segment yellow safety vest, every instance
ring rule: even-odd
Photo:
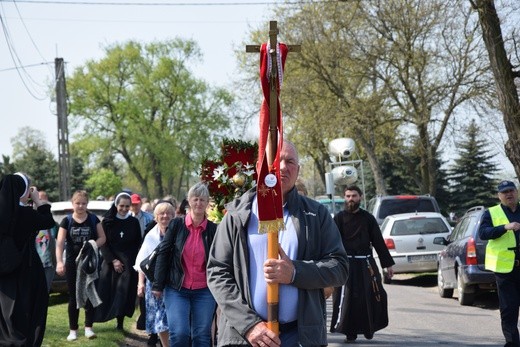
[[[514,265],[516,244],[516,240],[514,232],[506,231],[501,237],[489,240],[486,247],[485,268],[492,271],[500,273],[508,273],[512,271]],[[489,212],[492,220],[493,227],[504,225],[510,223],[500,204],[489,208]]]

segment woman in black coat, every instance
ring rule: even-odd
[[[44,204],[40,199],[36,188],[30,186],[30,180],[25,174],[18,173],[6,176],[0,181],[0,233],[3,239],[6,235],[12,235],[16,248],[22,251],[21,263],[11,272],[0,276],[0,346],[41,346],[45,330],[48,302],[47,284],[43,267],[35,246],[35,236],[39,230],[51,228],[55,224],[48,204]],[[26,205],[30,198],[37,209]],[[10,259],[4,259],[0,253],[2,263],[10,262]],[[5,255],[7,251],[0,248],[0,252]]]
[[[216,232],[216,225],[207,219],[205,211],[208,205],[210,196],[207,186],[200,181],[189,189],[188,194],[189,210],[185,217],[176,218],[171,220],[160,246],[157,256],[152,293],[157,298],[163,298],[169,327],[169,342],[170,346],[206,346],[211,346],[211,326],[216,307],[216,303],[207,285],[206,267],[209,251]]]
[[[95,309],[94,322],[103,322],[117,318],[117,329],[123,329],[124,316],[130,317],[134,314],[137,292],[138,274],[133,268],[137,254],[141,244],[141,231],[139,221],[130,214],[131,196],[126,193],[120,193],[115,199],[114,204],[106,214],[102,222],[106,235],[106,243],[101,248],[103,260],[97,287],[97,291],[103,303]]]

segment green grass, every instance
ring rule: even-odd
[[[123,345],[127,333],[132,331],[135,324],[135,318],[130,318],[126,317],[124,323],[124,331],[118,331],[116,328],[116,319],[103,323],[95,323],[93,329],[98,337],[89,341],[84,335],[84,310],[80,309],[78,337],[76,341],[68,342],[66,338],[69,332],[67,307],[68,303],[68,294],[64,293],[51,293],[49,300],[49,304],[46,329],[42,347],[67,346],[78,346],[117,347]],[[135,313],[138,314],[138,308]]]

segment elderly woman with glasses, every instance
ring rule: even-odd
[[[207,186],[202,183],[198,183],[191,187],[188,193],[189,210],[185,217],[177,218],[171,221],[158,253],[152,292],[157,298],[163,296],[167,314],[170,338],[170,346],[190,346],[190,339],[193,346],[211,346],[211,324],[216,307],[216,303],[207,285],[206,272],[206,265],[210,247],[213,241],[217,226],[206,218],[206,211],[209,201],[209,192]]]
[[[166,313],[163,298],[156,298],[152,293],[151,281],[147,279],[140,267],[141,262],[152,253],[164,238],[170,222],[175,217],[175,209],[173,205],[168,202],[159,202],[154,210],[154,219],[157,223],[145,236],[143,243],[137,256],[134,268],[139,273],[139,280],[137,290],[137,296],[145,298],[146,310],[146,332],[150,334],[149,343],[155,345],[152,341],[156,341],[159,337],[163,347],[169,346],[168,342],[169,336]]]

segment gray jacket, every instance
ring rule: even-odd
[[[298,236],[298,259],[293,261],[296,271],[294,286],[298,287],[298,325],[299,341],[302,346],[327,346],[326,319],[326,305],[323,293],[323,287],[340,287],[346,282],[348,274],[347,265],[347,256],[342,244],[340,234],[327,209],[318,202],[298,194],[294,187],[288,194],[287,205]],[[241,197],[226,206],[227,212],[219,226],[211,248],[207,267],[208,285],[221,310],[218,328],[219,332],[218,346],[237,345],[249,345],[244,337],[247,331],[263,319],[253,309],[248,276],[249,262],[247,240],[247,225],[249,221],[252,202],[256,192],[251,189]]]
[[[85,242],[76,259],[77,270],[76,281],[76,293],[77,309],[84,307],[89,299],[93,307],[99,306],[102,302],[97,292],[95,284],[97,279],[99,278],[99,274],[97,268],[99,261],[98,253],[99,254],[97,245],[93,239]],[[88,267],[89,271],[85,271]]]

